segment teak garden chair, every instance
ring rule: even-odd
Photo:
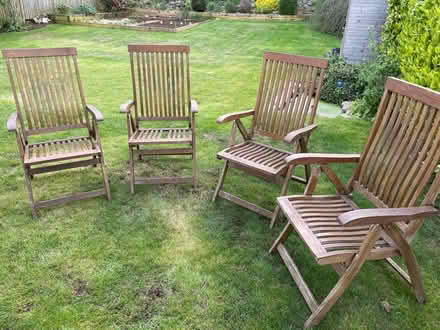
[[[325,71],[328,65],[328,61],[323,59],[269,52],[265,52],[264,56],[263,65],[255,109],[221,116],[216,121],[220,124],[233,121],[231,138],[229,146],[217,154],[217,159],[224,159],[224,165],[213,198],[213,202],[219,196],[271,219],[273,212],[238,197],[222,190],[225,177],[230,167],[238,169],[270,182],[281,184],[281,195],[285,195],[290,179],[306,184],[309,177],[309,167],[305,166],[305,178],[293,176],[284,160],[296,151],[307,152],[307,144],[310,134],[317,126],[314,121]],[[258,135],[268,137],[276,141],[281,140],[291,145],[292,152],[281,150],[265,144],[257,143],[253,138]],[[252,124],[249,133],[245,128],[240,118],[252,116]],[[242,143],[235,144],[235,136],[237,127],[244,140]]]
[[[336,302],[358,273],[366,260],[385,260],[413,287],[417,300],[421,303],[426,300],[421,275],[414,255],[409,244],[427,217],[440,214],[434,205],[440,189],[440,174],[436,175],[433,182],[429,184],[436,167],[440,160],[440,93],[393,78],[388,78],[375,122],[372,128],[367,142],[361,155],[339,154],[297,154],[287,158],[286,162],[291,167],[307,164],[317,164],[304,195],[279,197],[277,202],[289,222],[271,247],[270,252],[278,251],[312,312],[304,327],[316,326]],[[317,263],[321,265],[331,265],[340,276],[338,282],[320,305],[316,301],[283,243],[293,228],[312,252]],[[320,170],[324,172],[336,188],[338,195],[312,196]],[[352,177],[345,186],[327,164],[342,163],[358,162]],[[350,197],[353,191],[358,192],[374,204],[377,208],[359,209]],[[402,256],[408,270],[408,274],[393,260],[393,256]],[[425,190],[424,200],[420,200]]]
[[[134,184],[141,184],[192,183],[195,187],[197,180],[197,173],[195,135],[195,115],[198,111],[198,104],[191,99],[189,57],[190,47],[183,45],[129,45],[128,49],[130,56],[130,60],[133,91],[133,99],[122,105],[120,109],[122,113],[127,113],[128,139],[130,162],[130,184],[131,192],[134,193]],[[135,156],[141,157],[149,155],[192,155],[192,177],[157,177],[153,178],[135,177]],[[183,122],[186,127],[174,128],[142,128],[140,123],[145,122],[153,123],[158,122]],[[171,146],[182,145],[177,147],[141,149],[142,146],[164,145],[163,144]]]
[[[17,111],[9,117],[7,127],[10,132],[15,132],[19,152],[24,168],[25,181],[32,209],[33,216],[37,216],[38,209],[57,205],[66,202],[104,195],[110,200],[111,196],[106,172],[98,127],[98,122],[103,120],[103,116],[94,106],[86,104],[84,93],[81,83],[77,61],[77,52],[75,48],[50,48],[48,49],[6,49],[2,51],[6,63]],[[100,164],[104,181],[104,189],[74,194],[51,200],[39,201],[34,200],[31,183],[34,175],[79,167],[85,167]],[[51,133],[74,130],[74,129],[86,131],[86,135],[54,140],[48,138],[47,134]],[[39,142],[31,143],[31,136],[39,135]]]

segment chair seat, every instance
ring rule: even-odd
[[[149,129],[137,129],[129,139],[129,145],[152,144],[175,144],[192,143],[192,130],[189,128],[151,128]]]
[[[284,160],[292,154],[286,151],[280,150],[267,145],[260,144],[252,141],[246,141],[246,142],[229,147],[218,153],[217,157],[221,159],[225,159],[239,164],[245,167],[256,169],[270,175],[281,175],[285,173],[288,167]]]
[[[90,137],[73,137],[71,138],[30,144],[25,147],[24,164],[35,164],[77,158],[96,155],[101,153],[100,148],[94,143]]]
[[[309,196],[300,195],[296,196],[287,196],[278,198],[278,202],[283,212],[312,253],[319,264],[331,264],[349,261],[358,251],[369,230],[369,226],[356,226],[346,227],[341,224],[337,218],[341,214],[357,209],[357,206],[345,196]],[[394,246],[393,242],[383,233],[367,259],[379,259],[399,255],[398,251]]]

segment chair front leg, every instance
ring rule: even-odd
[[[426,299],[422,277],[420,272],[419,267],[414,254],[407,240],[403,237],[401,232],[399,228],[394,224],[384,225],[383,227],[385,231],[393,240],[396,244],[399,249],[407,267],[410,279],[415,292],[416,298],[419,303],[424,303]]]
[[[307,145],[308,139],[305,140],[305,138],[300,138],[299,140],[299,144],[301,153],[307,153],[308,151]],[[311,166],[309,165],[304,165],[305,174],[305,178],[308,183],[311,173]]]
[[[223,186],[225,177],[227,172],[229,168],[229,161],[225,159],[224,166],[221,173],[212,199],[212,202],[215,202],[217,198],[219,192]]]
[[[353,259],[346,271],[342,275],[335,286],[330,292],[329,294],[312,314],[305,323],[305,328],[309,328],[318,324],[324,317],[342,295],[346,288],[348,288],[351,283],[360,270],[370,252],[374,247],[378,238],[383,228],[379,225],[375,225],[371,227],[369,232],[361,246],[359,251]]]
[[[287,189],[288,189],[288,185],[292,175],[293,169],[294,171],[295,166],[289,166],[283,183],[281,188],[280,197],[286,195]],[[270,225],[270,228],[274,228],[273,227],[278,217],[280,209],[279,205],[277,203],[277,205],[274,212],[273,213]]]
[[[135,181],[134,158],[134,152],[133,147],[131,147],[129,145],[130,168],[130,190],[133,195],[135,191],[134,188]]]
[[[28,195],[31,206],[31,209],[33,218],[37,218],[39,214],[38,213],[36,206],[35,208],[35,203],[33,195],[32,185],[31,180],[32,180],[30,172],[30,167],[28,166],[24,166],[24,170],[25,182],[26,187],[28,191]]]

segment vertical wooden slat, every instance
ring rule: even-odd
[[[13,92],[14,97],[16,104],[17,110],[20,115],[21,112],[20,102],[15,88],[18,87],[21,98],[23,101],[23,108],[25,112],[26,121],[29,128],[32,129],[34,125],[32,118],[33,117],[32,110],[32,103],[31,105],[32,96],[28,98],[29,89],[24,87],[24,83],[22,75],[19,68],[18,59],[11,59],[7,61],[7,66]],[[12,63],[13,63],[15,74],[15,79],[12,71]],[[23,125],[23,118],[19,116],[22,122],[21,123],[23,127],[27,127]],[[17,85],[16,87],[13,80],[17,80]]]
[[[175,69],[175,53],[171,51],[170,56],[171,76],[171,83],[172,89],[171,93],[172,103],[172,116],[177,116],[177,98],[176,100],[178,88],[176,88]]]
[[[133,53],[131,53],[129,54],[130,58],[130,64],[132,80],[133,100],[134,101],[136,105],[135,107],[136,125],[138,124],[137,122],[139,115],[138,104],[137,91],[135,77],[136,77],[135,70],[134,58]]]
[[[66,95],[66,91],[65,84],[58,83],[59,89],[56,90],[56,91],[58,102],[60,106],[60,110],[62,117],[64,126],[65,125],[69,124],[68,123],[67,107],[67,103],[65,102],[65,98],[62,96]],[[64,74],[64,72],[61,65],[59,57],[55,57],[54,59],[55,61],[58,79],[62,80],[61,79]]]
[[[185,114],[185,107],[187,100],[186,102],[185,83],[185,72],[184,59],[184,55],[183,53],[179,53],[180,61],[179,66],[180,64],[181,80],[181,92],[182,90],[180,109],[179,116],[184,116]]]
[[[187,109],[184,115],[189,117],[191,114],[191,90],[190,77],[189,58],[189,54],[187,53],[185,54],[186,60],[186,75],[187,85],[187,89],[186,91],[187,95],[186,100],[187,98],[185,110],[186,109]]]
[[[142,87],[141,59],[140,60],[141,55],[140,53],[136,53],[136,59],[137,79],[137,83],[139,90],[139,94],[138,92],[139,97],[137,105],[137,109],[138,107],[143,117],[146,113],[144,105],[143,92],[142,93],[143,85]]]

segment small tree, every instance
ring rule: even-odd
[[[192,8],[193,10],[198,12],[202,12],[206,11],[207,4],[206,0],[192,0]]]
[[[239,11],[242,13],[250,13],[252,8],[251,1],[249,0],[240,0]]]
[[[279,11],[280,14],[283,15],[295,15],[297,10],[297,0],[280,0]]]

